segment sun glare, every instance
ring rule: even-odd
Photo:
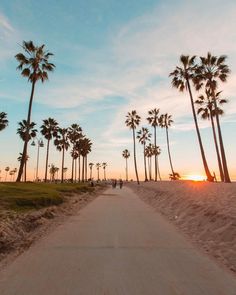
[[[206,178],[202,175],[187,175],[183,178],[186,180],[200,181],[204,181]]]

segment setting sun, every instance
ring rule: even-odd
[[[186,175],[182,178],[185,180],[201,181],[203,181],[207,179],[202,175]]]

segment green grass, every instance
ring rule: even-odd
[[[58,184],[36,183],[0,183],[0,207],[9,210],[18,211],[24,211],[28,210],[37,209],[54,205],[58,205],[62,203],[64,199],[62,195],[71,195],[75,193],[89,192],[95,189],[86,184]]]

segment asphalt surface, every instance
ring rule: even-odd
[[[27,251],[21,255],[0,274],[0,295],[122,295],[236,295],[236,280],[231,274],[200,252],[179,233],[176,228],[143,202],[127,188],[117,189],[109,189],[76,215],[71,217],[47,236],[41,239]]]

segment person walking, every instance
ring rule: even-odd
[[[121,188],[122,190],[123,184],[123,182],[121,178],[119,181],[120,190]]]

